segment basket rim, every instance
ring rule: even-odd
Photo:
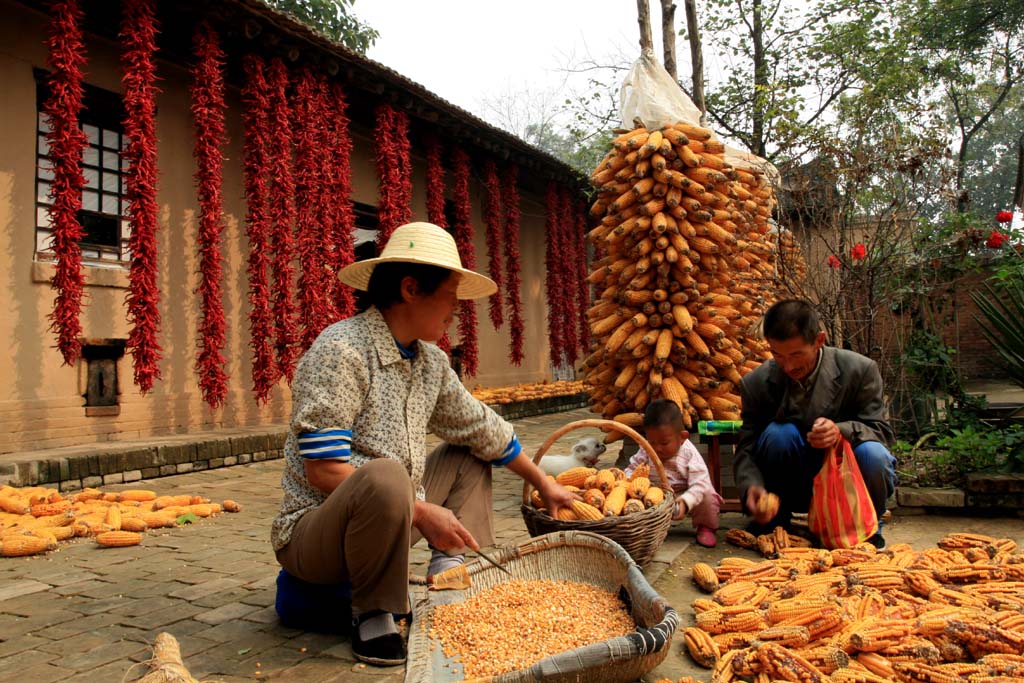
[[[664,467],[653,448],[645,437],[628,425],[612,420],[597,418],[589,418],[568,423],[555,430],[543,443],[538,449],[533,458],[534,464],[539,466],[541,460],[548,450],[559,438],[572,431],[583,428],[592,427],[609,431],[617,431],[633,438],[650,455],[649,460],[652,461],[659,476],[660,486],[666,493],[666,499],[674,497],[674,493],[669,485]],[[529,481],[524,480],[523,493],[523,505],[529,505],[532,486]]]
[[[553,660],[559,662],[558,670],[566,672],[574,669],[577,674],[595,670],[593,665],[579,669],[565,668],[566,664],[577,664],[580,651],[597,649],[606,655],[609,648],[618,652],[614,659],[620,663],[626,660],[643,661],[648,663],[644,669],[648,672],[659,664],[671,646],[672,639],[680,624],[680,614],[649,582],[638,564],[624,547],[614,540],[597,533],[581,530],[561,530],[547,533],[511,546],[503,546],[498,551],[498,560],[502,564],[531,554],[557,552],[561,549],[584,545],[601,549],[608,553],[609,561],[621,563],[626,575],[622,583],[650,593],[652,600],[652,608],[658,613],[655,622],[646,627],[637,626],[635,631],[599,642],[548,656],[526,668],[500,674],[499,678],[488,677],[484,678],[464,679],[465,683],[494,683],[499,679],[528,681],[540,680],[541,670]],[[495,573],[500,571],[478,558],[465,563],[470,576],[480,573]],[[426,593],[420,593],[421,597],[412,606],[414,613],[424,610],[429,611],[433,609],[424,602]],[[406,681],[410,673],[410,663],[406,664]],[[417,589],[426,590],[422,585]],[[422,628],[420,624],[413,629]]]

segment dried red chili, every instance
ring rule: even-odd
[[[509,308],[510,362],[516,366],[520,366],[524,358],[524,323],[522,314],[521,283],[520,279],[521,261],[519,246],[520,216],[518,181],[518,167],[514,163],[505,169],[503,176],[502,192],[505,210],[505,232],[503,241],[505,266],[506,301]]]
[[[273,349],[273,322],[268,283],[268,271],[270,263],[269,235],[270,229],[269,200],[269,186],[271,174],[269,163],[270,129],[270,104],[267,65],[264,59],[256,55],[249,55],[243,60],[246,79],[242,91],[244,130],[244,182],[247,207],[246,230],[249,243],[248,263],[250,316],[250,344],[253,352],[252,369],[253,390],[258,403],[266,403],[275,380]]]
[[[378,227],[377,246],[381,250],[395,228],[411,220],[411,151],[408,137],[409,119],[406,113],[386,104],[377,107],[375,136],[376,152],[375,157],[379,183]]]
[[[470,158],[460,147],[456,147],[452,154],[452,166],[454,213],[454,236],[464,269],[474,270],[476,266],[469,188],[470,166]],[[460,301],[458,329],[460,338],[461,364],[466,377],[476,376],[478,369],[477,315],[474,300]]]
[[[496,292],[489,297],[489,316],[496,330],[500,329],[504,320],[502,302],[503,277],[502,268],[502,235],[501,216],[502,202],[500,182],[496,164],[491,158],[484,163],[484,181],[486,189],[484,216],[486,227],[486,245],[488,253],[488,273],[497,286]]]
[[[273,288],[272,315],[275,326],[274,345],[277,362],[277,378],[282,377],[291,382],[297,358],[297,319],[294,301],[294,247],[293,224],[295,220],[293,155],[292,144],[292,108],[287,94],[292,76],[281,58],[271,60],[268,76],[270,112],[269,166],[272,170],[270,191],[270,234],[273,253]]]
[[[440,142],[435,136],[429,136],[426,141],[426,204],[428,221],[443,228],[447,229],[447,218],[445,214],[445,194],[443,156],[443,150]],[[448,354],[451,349],[451,341],[447,332],[438,340],[437,345]]]
[[[226,325],[221,298],[222,260],[220,242],[223,225],[223,212],[221,191],[222,177],[222,149],[226,142],[224,115],[225,110],[223,73],[225,56],[216,33],[206,21],[197,28],[194,38],[195,63],[192,68],[191,101],[195,138],[194,154],[198,167],[195,176],[198,191],[199,219],[198,233],[201,307],[200,337],[196,364],[202,396],[211,407],[216,408],[223,404],[227,394],[227,375],[224,367],[226,362],[222,352],[225,345]]]
[[[56,259],[54,276],[51,283],[56,293],[50,327],[57,335],[57,344],[66,365],[74,364],[80,356],[82,329],[80,321],[84,283],[79,242],[85,234],[78,219],[85,179],[80,164],[87,139],[77,123],[83,105],[82,68],[86,61],[81,29],[83,15],[78,0],[57,0],[51,4],[51,18],[47,43],[49,50],[47,62],[52,72],[48,80],[49,95],[43,107],[50,127],[47,137],[53,179],[49,195],[52,203],[49,213],[52,236],[51,247]]]
[[[123,15],[120,35],[124,50],[122,54],[125,116],[124,125],[125,147],[121,155],[128,165],[124,181],[124,194],[128,204],[128,214],[132,229],[129,245],[131,257],[127,303],[130,328],[127,345],[133,356],[134,380],[144,395],[161,376],[158,364],[162,351],[157,339],[160,321],[157,275],[157,143],[155,125],[155,67],[153,59],[156,47],[155,3],[151,0],[128,0],[122,5]]]

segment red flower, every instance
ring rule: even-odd
[[[833,254],[828,256],[827,262],[830,267],[834,269],[839,269],[841,266],[841,260],[835,255]]]
[[[1001,248],[1001,246],[1008,240],[1008,236],[996,230],[993,230],[985,243],[987,247],[995,249]]]
[[[997,222],[1002,223],[1008,223],[1012,221],[1013,217],[1013,213],[1010,211],[999,211],[996,215]]]
[[[857,243],[852,247],[851,252],[851,257],[855,260],[861,260],[867,257],[867,249],[863,243]]]

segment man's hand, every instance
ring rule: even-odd
[[[441,506],[421,501],[416,501],[412,524],[420,531],[431,547],[444,552],[461,550],[467,546],[476,552],[480,547],[472,535],[455,516],[452,511]]]
[[[746,494],[746,507],[755,522],[759,524],[766,524],[771,520],[773,513],[769,510],[762,510],[760,504],[761,498],[768,495],[766,489],[761,486],[755,485],[748,488]]]
[[[825,449],[830,447],[837,443],[841,436],[838,426],[832,421],[827,418],[820,417],[814,421],[811,431],[807,435],[807,441],[812,447],[820,449]]]
[[[548,510],[549,515],[553,518],[557,519],[558,510],[562,508],[571,507],[572,500],[581,500],[581,498],[556,482],[546,478],[542,487],[537,491]]]

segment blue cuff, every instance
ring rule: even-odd
[[[337,429],[324,429],[311,432],[301,432],[297,436],[299,454],[303,459],[324,460],[337,460],[343,462],[348,462],[351,455],[351,448],[352,434],[351,430]]]
[[[511,440],[504,450],[501,457],[491,463],[494,466],[504,466],[516,458],[522,451],[522,447],[518,440],[517,436],[513,433]]]

